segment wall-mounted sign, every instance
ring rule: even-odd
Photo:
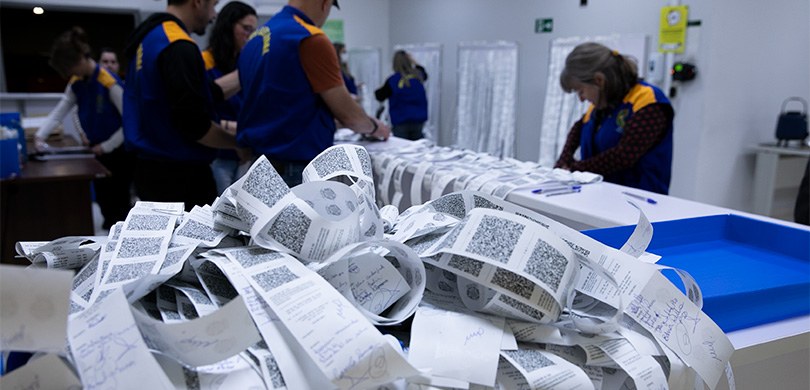
[[[551,18],[546,18],[544,19],[536,19],[535,24],[535,33],[545,33],[552,32],[553,28],[553,19]]]
[[[343,20],[339,19],[330,19],[325,22],[322,29],[332,42],[340,42],[345,43],[344,36],[344,24]]]
[[[666,53],[683,53],[685,48],[688,6],[683,5],[681,6],[667,6],[662,8],[660,19],[659,44],[659,52]]]

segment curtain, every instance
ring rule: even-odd
[[[459,147],[487,153],[501,157],[513,157],[515,143],[518,48],[516,42],[498,42],[479,42],[463,43],[459,44],[458,65],[458,85],[456,119],[452,137],[453,143]]]
[[[358,94],[361,99],[360,103],[366,113],[373,117],[377,106],[373,91],[382,83],[381,70],[381,49],[373,47],[360,47],[347,50],[349,58],[348,65],[351,73],[355,79],[358,89]]]

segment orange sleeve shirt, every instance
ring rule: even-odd
[[[313,92],[318,94],[333,88],[344,84],[341,73],[337,55],[331,42],[325,34],[317,34],[301,41],[299,48],[299,54],[302,66],[313,90]]]

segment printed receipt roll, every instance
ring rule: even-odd
[[[414,313],[424,294],[426,281],[424,264],[412,249],[396,241],[384,240],[376,240],[357,243],[344,247],[321,264],[311,264],[310,268],[314,270],[343,295],[375,325],[393,325],[402,322]]]

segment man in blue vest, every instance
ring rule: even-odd
[[[390,127],[374,118],[370,118],[350,95],[343,81],[337,55],[330,41],[320,28],[325,22],[333,5],[338,6],[336,0],[290,0],[288,5],[257,30],[241,52],[238,67],[240,83],[243,87],[244,101],[238,120],[237,138],[240,145],[251,147],[256,153],[265,154],[288,185],[293,186],[301,183],[301,173],[308,162],[332,144],[337,120],[341,125],[359,133],[386,140],[390,134]]]
[[[216,188],[209,165],[216,155],[216,148],[236,148],[235,135],[220,127],[214,113],[214,103],[235,92],[232,85],[226,90],[208,79],[200,49],[188,35],[189,31],[201,35],[205,33],[206,26],[214,19],[217,0],[168,0],[166,13],[158,13],[151,16],[136,29],[131,36],[126,51],[130,64],[127,76],[123,118],[126,143],[137,155],[135,182],[137,194],[143,201],[184,202],[188,211],[194,206],[212,203],[216,196]]]

